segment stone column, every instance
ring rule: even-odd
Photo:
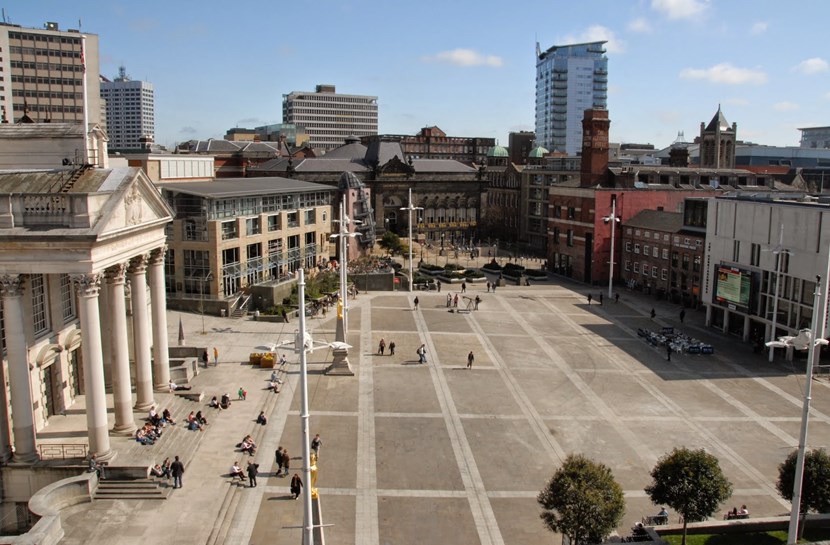
[[[136,429],[132,408],[132,387],[131,383],[125,298],[125,274],[126,266],[122,263],[109,268],[105,271],[108,303],[109,326],[111,354],[111,370],[115,420],[113,432],[126,435],[131,433]]]
[[[2,294],[4,313],[4,319],[11,399],[11,409],[13,422],[14,448],[14,462],[30,463],[38,460],[33,414],[33,400],[30,381],[30,373],[24,329],[24,310],[22,300],[23,289],[22,284],[23,278],[19,275],[5,275],[0,278],[0,290]]]
[[[153,379],[155,391],[164,391],[168,389],[170,380],[168,339],[166,315],[166,296],[164,270],[164,261],[167,247],[163,246],[152,251],[150,256],[149,277],[152,311],[153,366]]]
[[[108,428],[106,398],[104,379],[101,333],[101,324],[98,303],[101,275],[97,274],[74,275],[73,279],[77,284],[79,299],[79,313],[82,342],[82,350],[88,435],[90,453],[96,454],[98,460],[105,461],[115,456],[110,447]]]
[[[134,257],[130,262],[129,272],[131,285],[131,296],[133,316],[133,333],[136,374],[136,400],[135,409],[143,411],[148,410],[155,405],[153,393],[150,341],[148,333],[149,326],[147,313],[146,280],[146,271],[147,255]]]

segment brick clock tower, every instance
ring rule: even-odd
[[[588,187],[597,185],[604,176],[608,166],[609,156],[609,132],[610,122],[607,109],[589,109],[584,112],[582,124],[583,128],[583,133],[581,163],[581,187]]]

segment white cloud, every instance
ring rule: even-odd
[[[603,41],[608,41],[605,45],[606,50],[610,53],[621,53],[625,51],[625,46],[624,42],[616,37],[613,31],[601,25],[593,25],[578,35],[569,35],[564,38],[564,43],[581,43]]]
[[[788,101],[781,101],[773,105],[773,108],[778,111],[790,111],[798,109],[800,107],[796,104]]]
[[[733,97],[735,98],[726,99],[724,102],[725,104],[737,106],[748,106],[750,103],[748,99],[740,97]]]
[[[670,19],[682,19],[695,17],[703,13],[708,7],[708,0],[651,0],[651,7],[662,13]]]
[[[762,71],[735,67],[728,63],[721,63],[705,69],[686,68],[680,72],[680,77],[684,79],[705,80],[713,83],[735,85],[750,83],[761,84],[766,82],[767,78],[766,74]]]
[[[471,49],[457,48],[457,49],[440,52],[435,55],[422,57],[423,62],[445,63],[464,67],[485,65],[495,67],[501,67],[503,63],[502,57],[491,55],[485,55],[476,51]]]
[[[807,59],[801,62],[792,69],[806,75],[810,75],[825,72],[830,68],[827,61],[818,57]]]
[[[768,28],[768,23],[765,21],[758,21],[753,24],[749,32],[754,35],[758,35],[762,34],[766,32]]]
[[[630,32],[641,33],[651,33],[652,29],[651,25],[647,19],[641,17],[633,20],[628,23],[627,28]]]

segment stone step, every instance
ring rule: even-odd
[[[104,480],[100,481],[93,497],[94,500],[141,500],[145,499],[154,500],[163,500],[168,498],[166,492],[160,489],[155,481],[148,479],[138,479],[134,480]]]

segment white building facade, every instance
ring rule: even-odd
[[[608,63],[604,47],[605,41],[551,47],[542,53],[537,42],[535,125],[536,143],[551,151],[565,152],[569,155],[575,155],[582,149],[582,122],[584,111],[588,109],[607,109]]]
[[[793,335],[803,328],[811,328],[817,275],[825,276],[830,252],[830,202],[797,196],[761,197],[718,197],[709,202],[708,213],[702,297],[707,309],[706,323],[740,337],[745,341],[759,342],[786,335]],[[772,327],[774,314],[776,331],[773,336]]]
[[[127,76],[125,67],[121,66],[119,70],[119,76],[112,81],[101,81],[100,86],[101,98],[106,102],[106,120],[108,135],[110,139],[109,146],[110,150],[128,150],[141,148],[140,138],[146,136],[154,136],[155,132],[154,101],[154,88],[152,83],[132,80]]]
[[[296,91],[283,96],[283,124],[292,124],[304,129],[309,138],[307,145],[314,148],[333,149],[344,144],[348,136],[369,136],[378,134],[378,109],[377,96],[336,94],[334,85],[317,85],[315,92]]]

